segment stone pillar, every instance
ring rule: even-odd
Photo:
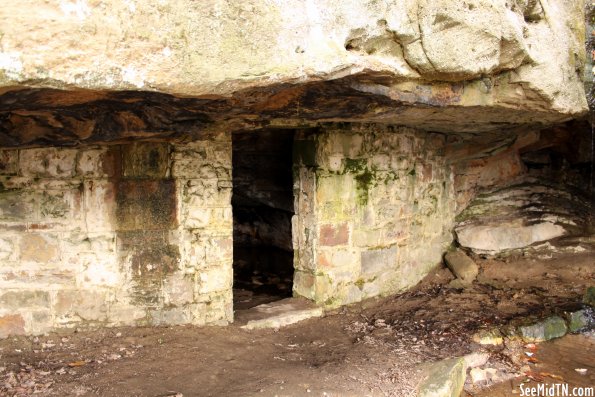
[[[224,324],[233,321],[233,297],[232,293],[233,275],[233,219],[231,202],[232,188],[232,150],[231,133],[227,132],[205,136],[202,140],[174,146],[172,173],[177,183],[179,195],[178,219],[180,219],[179,229],[181,252],[181,274],[193,280],[194,294],[191,309],[193,323]],[[173,285],[170,291],[176,291]]]
[[[441,261],[442,254],[452,240],[450,230],[454,221],[454,205],[451,173],[445,162],[442,152],[444,141],[440,135],[425,133],[406,128],[395,128],[373,125],[356,125],[345,128],[338,126],[324,129],[316,133],[303,133],[297,136],[295,146],[295,184],[296,216],[294,220],[295,277],[294,292],[322,304],[333,306],[355,302],[370,297],[395,293],[413,286]]]

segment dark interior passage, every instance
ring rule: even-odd
[[[233,191],[232,202],[234,218],[234,303],[236,309],[247,308],[291,296],[293,275],[293,256],[291,219],[294,213],[293,192],[292,155],[293,131],[285,130],[265,130],[254,133],[234,133],[233,138]]]

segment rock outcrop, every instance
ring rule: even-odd
[[[471,284],[478,274],[479,268],[477,264],[461,250],[457,250],[446,253],[445,260],[447,266],[460,281],[462,285],[467,285]]]
[[[534,179],[527,179],[526,181],[479,195],[457,218],[458,222],[455,228],[457,239],[460,245],[481,254],[496,254],[509,250],[527,247],[535,243],[550,240],[557,237],[579,235],[585,232],[589,225],[591,207],[588,198],[584,197],[580,193],[561,186],[549,185]]]
[[[0,141],[1,145],[39,145],[45,142],[91,142],[120,140],[136,136],[176,136],[208,128],[247,129],[269,126],[313,126],[320,122],[366,120],[440,131],[483,131],[521,124],[548,124],[563,121],[585,113],[587,106],[582,80],[585,62],[584,1],[556,1],[418,0],[375,2],[324,0],[245,1],[237,4],[221,0],[160,2],[78,0],[49,3],[38,0],[7,0],[0,10]],[[67,90],[26,90],[22,88]]]
[[[425,378],[419,386],[417,395],[421,397],[455,397],[461,394],[464,386],[467,368],[467,364],[464,357],[460,357],[439,361],[432,364],[423,369],[423,374]]]

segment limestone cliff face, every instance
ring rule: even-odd
[[[366,0],[249,0],[238,2],[222,0],[191,1],[79,0],[44,1],[38,0],[5,0],[0,12],[0,92],[7,93],[18,87],[73,89],[154,91],[178,96],[233,99],[215,109],[222,120],[238,120],[238,112],[252,121],[263,119],[262,112],[276,113],[263,118],[278,124],[298,124],[313,120],[330,121],[359,119],[420,126],[435,129],[489,129],[502,122],[510,124],[559,122],[584,113],[587,108],[582,82],[585,60],[584,0]],[[308,95],[326,96],[312,88],[332,79],[334,85],[325,91],[328,98],[343,98],[357,105],[339,112],[308,112]],[[5,109],[24,99],[5,98],[1,103]],[[74,99],[78,103],[104,97],[88,95]],[[314,104],[317,109],[337,107],[327,101]]]

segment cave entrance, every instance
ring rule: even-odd
[[[292,156],[294,133],[289,130],[263,130],[256,132],[240,132],[232,134],[233,160],[233,231],[234,309],[240,310],[275,301],[291,296],[294,269],[293,262],[292,231],[292,218],[294,211]]]

